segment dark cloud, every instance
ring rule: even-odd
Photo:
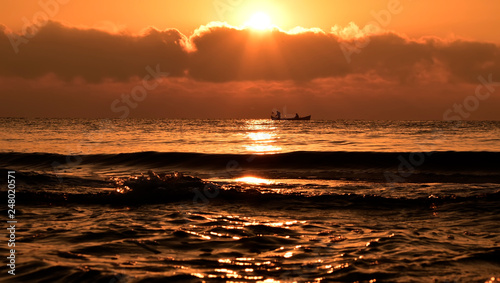
[[[133,36],[125,34],[110,34],[99,30],[70,28],[54,22],[50,22],[39,30],[37,34],[25,43],[19,45],[19,51],[16,55],[6,33],[0,40],[0,53],[2,57],[0,68],[0,74],[6,76],[20,76],[26,78],[33,78],[52,73],[65,80],[81,77],[90,82],[98,82],[106,79],[127,80],[131,77],[138,76],[142,78],[147,74],[146,67],[160,65],[161,72],[168,72],[172,76],[182,76],[187,65],[187,55],[183,44],[185,37],[175,29],[160,31],[152,29],[142,36]]]
[[[500,50],[499,46],[492,44],[476,42],[459,41],[455,41],[448,44],[444,45],[438,41],[434,40],[430,45],[436,57],[448,68],[449,72],[453,74],[454,78],[458,81],[477,81],[478,74],[500,74]]]
[[[272,109],[279,109],[284,115],[312,114],[314,120],[329,119],[393,119],[414,120],[443,119],[444,112],[458,105],[469,115],[467,119],[482,120],[500,120],[500,98],[497,94],[500,86],[493,86],[497,90],[486,100],[480,100],[476,110],[468,110],[463,106],[467,98],[475,95],[476,84],[444,84],[437,82],[426,84],[407,85],[391,80],[385,80],[373,74],[367,75],[349,75],[345,77],[319,79],[298,84],[291,81],[249,81],[220,83],[193,80],[186,78],[171,78],[163,80],[160,87],[148,91],[147,97],[134,108],[130,108],[130,118],[268,118]],[[10,78],[0,77],[0,95],[2,99],[0,110],[1,116],[24,117],[66,117],[119,118],[122,113],[113,111],[111,107],[112,102],[142,83],[138,77],[126,82],[113,82],[109,81],[98,84],[87,84],[67,83],[62,81],[53,74],[36,79]],[[453,112],[449,117],[456,117],[457,113]],[[480,93],[485,93],[488,88],[483,88]]]
[[[309,80],[322,77],[341,76],[348,74],[350,68],[339,46],[337,38],[323,33],[310,31],[293,34],[277,30],[266,33],[257,32],[247,29],[242,30],[221,26],[214,26],[197,32],[190,40],[195,50],[192,54],[189,73],[194,79],[212,81],[253,80]]]
[[[279,30],[264,33],[217,24],[201,27],[189,38],[172,29],[163,31],[151,29],[143,35],[113,34],[96,30],[67,27],[57,23],[51,22],[38,30],[37,34],[26,43],[19,46],[19,53],[15,54],[8,37],[9,33],[4,27],[0,27],[0,75],[33,78],[52,73],[65,80],[81,77],[90,82],[98,82],[108,79],[125,81],[135,76],[142,77],[147,73],[145,67],[160,65],[161,71],[170,73],[171,77],[188,77],[199,81],[220,82],[258,80],[290,80],[304,82],[320,78],[338,78],[359,74],[375,74],[380,77],[407,83],[423,80],[476,83],[478,75],[500,74],[500,47],[495,44],[460,40],[449,41],[435,38],[412,40],[394,33],[378,33],[345,39],[335,32],[327,33],[317,30],[304,30],[297,32],[286,32]]]

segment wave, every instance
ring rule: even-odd
[[[125,166],[148,165],[194,168],[213,168],[226,167],[230,164],[236,164],[250,168],[316,168],[320,167],[329,168],[388,168],[399,167],[425,169],[458,170],[466,170],[475,171],[479,170],[496,171],[500,169],[500,152],[456,152],[452,151],[446,152],[309,152],[294,152],[264,155],[238,154],[216,154],[169,152],[148,152],[113,154],[77,155],[65,155],[49,153],[24,153],[12,152],[0,153],[0,165],[6,166],[13,165],[51,166],[58,164],[78,163],[82,165]]]
[[[248,186],[232,183],[217,183],[206,181],[196,177],[186,176],[181,173],[158,174],[151,171],[144,175],[129,177],[115,177],[106,181],[92,180],[81,178],[80,183],[94,183],[100,190],[67,191],[59,187],[55,190],[20,189],[16,194],[16,198],[20,203],[61,204],[71,203],[117,205],[129,205],[160,204],[176,202],[191,202],[195,205],[213,203],[228,204],[237,202],[252,205],[273,207],[277,206],[302,204],[312,208],[320,209],[343,208],[359,208],[394,209],[410,207],[419,207],[428,208],[436,205],[447,204],[456,204],[460,207],[465,203],[480,203],[478,207],[493,203],[496,208],[500,199],[500,191],[470,193],[462,196],[452,195],[408,195],[408,197],[385,196],[365,193],[361,190],[356,193],[340,193],[333,191],[329,191],[322,194],[309,194],[297,191],[274,191],[256,186]],[[31,175],[37,180],[47,179],[56,182],[51,177],[44,174],[20,174],[24,177]],[[74,177],[72,182],[66,185],[73,186],[78,178]]]
[[[308,178],[329,180],[336,179],[395,183],[408,182],[489,183],[500,183],[500,152],[342,152],[307,152],[303,151],[267,155],[186,153],[178,152],[145,152],[116,154],[66,155],[47,153],[24,153],[12,152],[0,153],[0,168],[42,172],[51,171],[62,175],[68,170],[75,175],[75,170],[84,168],[88,171],[113,172],[143,172],[148,170],[163,171],[180,171],[208,178],[208,171],[211,177],[231,178],[253,174],[263,178],[280,179]]]

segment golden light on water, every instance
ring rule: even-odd
[[[264,132],[258,132],[254,133],[248,133],[247,136],[251,139],[255,141],[261,141],[272,140],[275,135],[275,134]]]
[[[251,120],[246,122],[245,131],[246,129],[245,138],[250,142],[245,145],[245,149],[251,153],[262,154],[271,154],[281,152],[282,148],[276,145],[277,141],[279,138],[276,132],[276,128],[273,124],[266,122],[262,120]]]
[[[273,181],[266,179],[259,178],[255,177],[247,176],[248,177],[244,177],[236,179],[235,180],[235,181],[250,184],[256,184],[254,185],[263,184],[272,184],[273,182]]]

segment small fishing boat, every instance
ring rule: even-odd
[[[311,115],[308,116],[300,117],[286,118],[274,116],[271,116],[271,119],[274,120],[285,120],[289,121],[302,120],[309,120],[311,119]]]

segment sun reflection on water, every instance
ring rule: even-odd
[[[273,181],[266,179],[259,178],[255,177],[247,176],[248,177],[244,177],[235,179],[236,182],[238,182],[255,185],[264,184],[270,185],[268,184],[273,184]]]
[[[244,146],[247,151],[258,154],[269,154],[278,153],[282,151],[281,147],[276,145],[277,141],[279,138],[276,133],[276,127],[272,124],[267,121],[263,120],[250,120],[246,121],[245,132],[246,130],[245,137],[248,141]]]

